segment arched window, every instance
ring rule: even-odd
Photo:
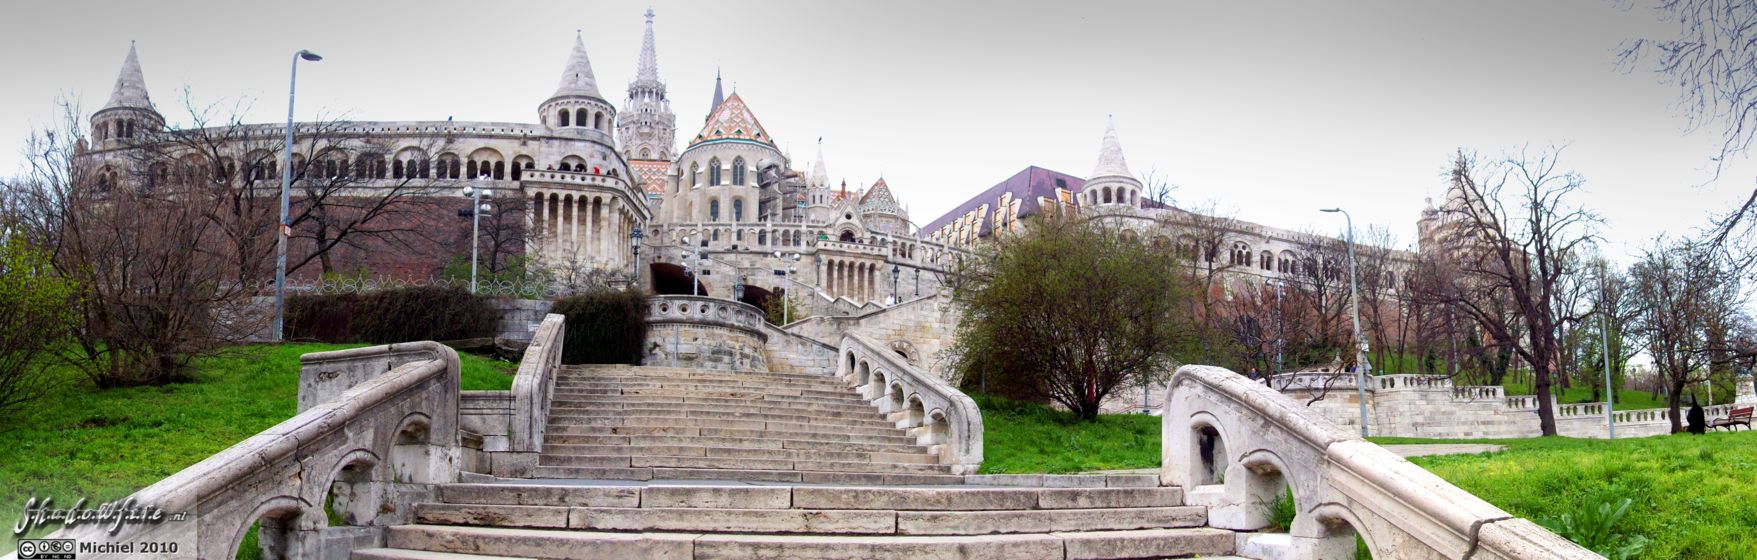
[[[1232,251],[1230,257],[1230,264],[1236,266],[1249,266],[1252,260],[1252,256],[1248,244],[1241,242],[1235,242],[1232,247]]]
[[[474,159],[467,161],[465,171],[464,177],[470,179],[476,179],[479,177],[478,170],[478,166],[476,161]]]
[[[732,201],[733,219],[735,222],[739,222],[743,221],[743,217],[744,203],[743,199],[736,199]]]
[[[700,183],[700,168],[698,163],[691,163],[690,170],[689,183],[692,188],[699,187]]]
[[[575,113],[575,125],[577,126],[584,127],[588,125],[589,117],[590,113],[584,108],[578,108]]]
[[[734,185],[746,185],[746,176],[745,162],[742,156],[734,159],[732,171]]]
[[[558,127],[566,127],[570,125],[570,115],[568,109],[562,109],[558,111]]]
[[[1274,256],[1268,251],[1262,251],[1259,256],[1259,268],[1266,271],[1273,270],[1274,266]]]
[[[720,203],[718,199],[710,200],[709,213],[709,222],[717,222],[719,218],[720,208]]]
[[[709,186],[718,186],[722,184],[722,180],[721,165],[718,158],[710,159],[709,166]]]
[[[593,114],[593,127],[602,130],[604,129],[604,113],[598,112]]]
[[[419,177],[425,179],[431,177],[431,167],[430,160],[423,158],[418,160],[419,166]]]
[[[505,179],[505,163],[501,161],[496,161],[493,165],[493,171],[492,175],[495,180]]]
[[[1102,199],[1103,203],[1110,203],[1113,201],[1111,188],[1106,187],[1102,189]]]

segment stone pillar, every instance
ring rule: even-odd
[[[532,253],[541,253],[541,234],[543,205],[543,194],[539,191],[534,194],[534,200],[531,208],[526,212],[527,232],[532,232],[534,235]]]
[[[1752,405],[1757,404],[1757,386],[1754,387],[1753,376],[1749,374],[1736,375],[1736,388],[1734,404],[1741,405]]]
[[[596,220],[595,197],[584,197],[582,204],[585,214],[585,225],[583,238],[577,245],[579,253],[583,253],[589,263],[593,255],[591,251],[591,243],[598,238],[595,231]]]
[[[569,248],[578,246],[578,225],[579,214],[578,209],[580,198],[575,195],[566,205],[566,209],[569,214],[567,222],[569,230],[566,244]]]

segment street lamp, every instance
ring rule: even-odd
[[[1605,263],[1601,261],[1601,269],[1600,282],[1601,286],[1600,301],[1601,334],[1602,352],[1604,360],[1605,404],[1605,414],[1607,426],[1607,439],[1614,439],[1614,388],[1611,382],[1611,362],[1608,341],[1610,332],[1608,326],[1608,310],[1604,304],[1605,297],[1608,293],[1608,288],[1606,284],[1608,273]]]
[[[1369,366],[1367,356],[1367,343],[1361,330],[1359,312],[1358,282],[1356,275],[1356,265],[1355,246],[1351,216],[1342,208],[1320,209],[1327,213],[1343,213],[1347,224],[1349,268],[1351,295],[1351,312],[1357,349],[1357,389],[1361,419],[1361,434],[1363,438],[1369,435],[1365,388]]]
[[[785,255],[778,251],[773,254],[783,262],[783,273],[784,279],[782,293],[783,321],[783,325],[790,323],[790,305],[788,298],[792,288],[790,275],[795,269],[794,263],[799,260],[800,255],[796,253],[790,253]]]
[[[740,276],[736,278],[733,288],[734,301],[742,301],[745,290],[744,278]]]
[[[634,227],[630,234],[633,259],[631,264],[634,284],[637,288],[639,285],[639,274],[640,270],[639,257],[641,242],[644,234],[640,227]]]
[[[481,201],[481,197],[486,188],[476,188],[472,186],[465,186],[462,191],[462,195],[472,199],[471,213],[472,221],[471,256],[471,269],[470,292],[473,294],[477,293],[479,239],[479,224],[481,213],[491,210],[491,205]],[[486,181],[491,178],[490,174],[484,174],[481,178]]]
[[[287,245],[290,232],[289,216],[290,212],[289,193],[292,174],[292,149],[294,138],[294,125],[293,120],[297,65],[300,59],[313,62],[322,60],[321,56],[307,50],[301,50],[296,52],[292,60],[292,68],[290,76],[288,114],[285,136],[283,173],[280,196],[280,217],[277,235],[277,264],[275,280],[276,291],[275,300],[276,309],[272,327],[272,339],[277,342],[284,339],[283,331],[285,308],[285,281],[287,261]]]
[[[900,296],[898,292],[898,281],[900,277],[900,265],[894,262],[892,272],[892,304],[894,305],[900,302]]]

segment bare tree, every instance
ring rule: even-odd
[[[1739,284],[1730,279],[1710,244],[1685,240],[1668,244],[1662,240],[1655,243],[1631,270],[1633,295],[1640,308],[1633,326],[1654,361],[1656,370],[1669,386],[1668,405],[1673,434],[1684,430],[1680,409],[1684,390],[1693,384],[1709,380],[1710,367],[1726,338],[1715,332],[1732,323],[1736,310],[1741,303]]]
[[[1245,225],[1228,212],[1221,210],[1215,202],[1210,201],[1189,210],[1171,208],[1160,226],[1163,233],[1169,236],[1184,264],[1181,268],[1199,295],[1191,301],[1191,313],[1196,320],[1203,361],[1211,361],[1218,355],[1226,353],[1222,347],[1229,338],[1220,324],[1219,302],[1224,300],[1228,282],[1232,281],[1231,271],[1251,264],[1251,252],[1246,248],[1242,255],[1236,254],[1232,241]]]
[[[1448,304],[1471,318],[1487,338],[1509,342],[1521,339],[1514,327],[1523,327],[1523,340],[1510,349],[1531,368],[1543,436],[1556,434],[1552,387],[1560,366],[1560,326],[1579,317],[1560,313],[1557,304],[1564,277],[1579,273],[1577,255],[1594,240],[1598,216],[1568,200],[1584,185],[1581,176],[1559,168],[1559,150],[1552,149],[1534,153],[1523,151],[1486,163],[1460,150],[1451,169],[1452,195],[1441,210],[1446,233],[1440,258],[1429,260],[1429,266],[1458,268],[1435,277],[1451,279],[1420,296],[1431,303]],[[1497,308],[1504,301],[1511,309]]]

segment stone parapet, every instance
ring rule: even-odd
[[[769,362],[766,350],[769,335],[763,313],[755,307],[745,303],[703,296],[651,296],[648,301],[648,335],[644,363],[649,365],[709,369],[727,371],[769,371]]]

